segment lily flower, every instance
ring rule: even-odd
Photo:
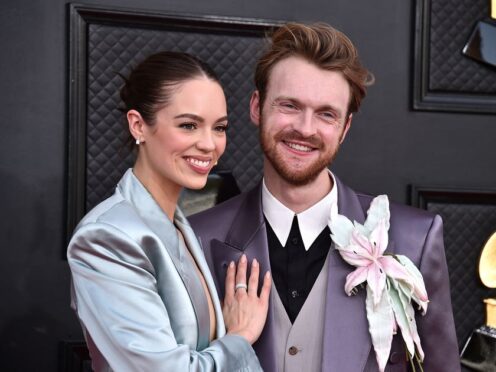
[[[352,223],[346,216],[338,215],[331,219],[329,223],[332,238],[342,258],[348,263],[356,267],[354,271],[347,275],[345,285],[345,293],[349,295],[354,294],[358,286],[366,281],[367,297],[366,306],[369,328],[380,371],[384,370],[390,350],[393,335],[400,329],[410,356],[414,356],[416,348],[422,361],[424,356],[414,318],[414,311],[411,304],[412,300],[418,304],[424,315],[427,310],[428,298],[423,279],[420,272],[407,256],[385,254],[389,240],[388,235],[390,214],[389,209],[389,202],[387,196],[381,195],[373,199],[367,214],[367,218],[363,226],[356,222]]]
[[[381,219],[377,227],[371,232],[370,237],[363,236],[356,228],[351,233],[350,245],[343,247],[336,247],[345,261],[358,268],[347,276],[345,286],[345,291],[349,296],[355,287],[366,281],[372,291],[375,305],[379,303],[382,293],[385,288],[386,280],[386,276],[395,279],[403,281],[416,292],[423,301],[427,300],[425,292],[425,288],[419,286],[403,264],[391,255],[383,255],[388,243],[388,238],[385,221]]]

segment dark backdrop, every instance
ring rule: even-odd
[[[61,255],[65,241],[64,235],[66,198],[67,72],[67,43],[68,27],[66,2],[62,0],[2,0],[0,7],[0,100],[1,104],[0,167],[0,246],[2,253],[0,264],[0,367],[2,371],[57,371],[58,355],[59,340],[81,339],[79,324],[69,307],[69,270]],[[411,111],[414,19],[414,4],[407,1],[369,0],[315,0],[304,2],[293,0],[208,0],[105,0],[86,3],[154,10],[282,20],[325,21],[347,33],[358,47],[365,64],[375,73],[377,82],[370,90],[360,113],[355,117],[352,128],[333,168],[342,179],[356,189],[373,193],[387,193],[395,201],[408,202],[408,184],[415,184],[488,189],[496,186],[495,156],[496,122],[494,115],[486,115]]]

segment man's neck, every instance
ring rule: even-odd
[[[264,181],[271,194],[283,204],[297,214],[306,210],[322,199],[329,193],[333,186],[333,182],[326,168],[312,181],[304,185],[293,185],[282,179],[272,167],[266,165],[264,168]]]

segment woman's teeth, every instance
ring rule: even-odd
[[[204,168],[209,166],[210,162],[209,160],[206,161],[202,161],[197,159],[191,158],[186,158],[186,162],[187,161],[192,164],[196,166],[202,167]]]

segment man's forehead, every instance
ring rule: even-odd
[[[350,98],[351,93],[349,84],[342,72],[323,69],[301,57],[291,56],[280,61],[275,64],[270,72],[267,87],[267,97],[274,99],[277,97],[290,97],[301,100],[309,99],[323,105],[340,103],[347,108]]]

